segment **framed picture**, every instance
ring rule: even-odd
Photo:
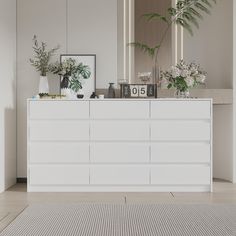
[[[75,60],[78,64],[82,63],[84,65],[88,66],[90,70],[91,73],[89,78],[85,79],[81,79],[82,89],[84,94],[84,98],[90,98],[91,94],[96,91],[96,55],[94,54],[62,54],[60,57],[60,61],[62,62],[65,60],[70,58]]]

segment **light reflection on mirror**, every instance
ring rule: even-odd
[[[143,14],[156,12],[165,15],[168,8],[175,4],[177,0],[118,0],[117,4],[118,8],[118,81],[126,81],[130,83],[140,83],[140,74],[147,74],[151,72],[153,76],[154,65],[153,60],[146,54],[140,51],[140,49],[128,46],[129,43],[134,42],[141,42],[153,46],[159,43],[161,39],[161,35],[165,29],[165,23],[157,20],[148,22],[143,18]],[[166,37],[158,55],[158,69],[167,70],[175,61],[176,63],[178,50],[177,49],[179,42],[176,40],[182,36],[177,34],[177,27],[170,29]],[[149,82],[155,82],[152,77]]]

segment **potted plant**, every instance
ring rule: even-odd
[[[199,19],[203,19],[202,13],[210,14],[210,9],[213,4],[211,3],[216,3],[216,0],[178,0],[176,6],[168,9],[165,15],[162,15],[158,13],[148,13],[142,16],[149,22],[155,20],[159,20],[165,23],[165,27],[163,31],[158,33],[161,34],[161,38],[159,42],[157,42],[153,45],[148,45],[142,42],[133,42],[129,44],[135,47],[148,54],[153,60],[153,76],[156,83],[160,82],[158,77],[160,72],[157,70],[158,58],[159,52],[167,35],[173,24],[181,25],[185,29],[193,36],[193,31],[192,26],[199,28],[199,22],[198,24]]]
[[[188,98],[189,96],[189,89],[194,88],[201,84],[205,84],[206,78],[206,72],[201,69],[200,66],[195,63],[186,64],[182,59],[176,66],[172,66],[170,70],[168,71],[162,71],[161,74],[161,83],[169,89],[173,88],[177,89],[176,90],[175,94],[177,98]]]
[[[55,52],[59,49],[59,46],[56,47],[48,51],[47,48],[47,46],[45,42],[38,43],[37,37],[36,34],[33,38],[33,50],[35,54],[33,60],[31,57],[30,61],[31,65],[39,72],[40,72],[39,93],[40,94],[48,94],[49,92],[49,86],[47,77],[47,73],[51,71],[49,71],[50,65],[50,61]]]
[[[65,91],[69,89],[73,91],[73,92],[77,94],[82,88],[82,80],[85,79],[89,79],[91,75],[91,71],[89,67],[90,66],[84,65],[81,63],[78,64],[75,59],[69,58],[60,63],[58,62],[50,66],[50,71],[55,74],[59,75],[62,77],[61,84],[61,89],[63,94],[63,90]]]

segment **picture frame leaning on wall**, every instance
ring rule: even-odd
[[[89,99],[92,94],[92,93],[96,91],[96,54],[62,54],[60,57],[60,62],[62,62],[70,58],[75,60],[78,64],[81,63],[84,65],[88,66],[90,68],[91,74],[89,78],[81,80],[82,88],[84,94],[84,98]],[[61,77],[60,84],[62,79]]]

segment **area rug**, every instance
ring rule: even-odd
[[[236,205],[181,205],[135,204],[94,204],[66,205],[36,205],[30,206],[13,221],[0,235],[1,236],[176,236],[236,236]]]

